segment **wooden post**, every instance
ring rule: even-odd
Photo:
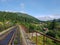
[[[47,36],[46,38],[46,45],[47,43]]]
[[[37,45],[37,31],[36,33],[36,45]]]
[[[43,34],[43,45],[45,45],[45,36]]]

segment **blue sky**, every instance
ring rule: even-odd
[[[14,11],[26,13],[36,17],[45,17],[43,16],[47,17],[45,16],[49,17],[47,16],[54,17],[55,15],[55,19],[57,14],[59,18],[60,17],[59,13],[60,15],[60,0],[0,0],[0,11],[9,11],[16,12]]]

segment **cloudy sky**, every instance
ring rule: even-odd
[[[39,17],[38,18],[43,20],[45,19],[45,20],[56,18],[60,18],[60,0],[0,0],[0,11],[8,11],[17,12],[21,12],[29,14],[35,17]],[[44,18],[44,19],[43,19],[43,18]]]

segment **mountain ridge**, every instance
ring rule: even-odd
[[[31,16],[28,14],[17,12],[7,12],[3,11],[5,12],[1,11],[0,12],[0,21],[7,20],[15,21],[28,22],[35,22],[33,23],[38,22],[39,22],[41,21],[36,18],[32,16]]]

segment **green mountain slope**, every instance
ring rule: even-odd
[[[36,18],[31,16],[27,14],[22,13],[18,13],[6,12],[1,12],[0,10],[0,23],[1,21],[10,20],[15,22],[19,21],[17,22],[28,22],[35,23],[39,23],[41,21],[37,19]]]
[[[27,14],[19,13],[17,13],[19,16],[25,19],[25,21],[30,22],[35,22],[33,23],[40,22],[40,20],[39,20],[34,17]]]
[[[16,24],[17,23],[22,24],[28,27],[28,24],[31,24],[29,23],[34,24],[32,23],[36,24],[34,23],[40,23],[40,20],[36,19],[36,18],[31,16],[27,14],[21,13],[19,13],[15,12],[17,13],[9,12],[4,12],[0,11],[0,31],[2,31]]]

